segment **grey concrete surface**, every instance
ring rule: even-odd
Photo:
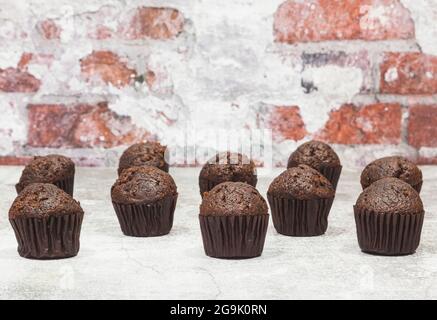
[[[81,236],[81,249],[78,256],[70,259],[53,261],[34,261],[19,257],[16,250],[17,244],[8,220],[8,210],[15,196],[14,184],[22,171],[20,167],[0,167],[0,299],[249,299],[395,299],[412,299],[437,298],[437,227],[436,223],[437,201],[435,196],[437,189],[437,167],[423,167],[425,180],[422,195],[426,210],[426,215],[421,244],[416,254],[404,257],[379,257],[361,253],[357,244],[352,207],[360,191],[358,170],[344,170],[330,217],[328,232],[324,236],[311,238],[295,238],[282,236],[276,233],[270,221],[264,252],[260,258],[238,261],[213,259],[204,255],[197,215],[200,201],[197,184],[198,169],[170,169],[177,183],[180,195],[175,215],[174,229],[167,237],[141,239],[125,237],[121,232],[111,204],[109,190],[116,177],[116,169],[78,168],[76,177],[75,198],[80,201],[86,213]],[[282,170],[276,170],[269,175],[260,177],[259,190],[264,196],[270,180]]]

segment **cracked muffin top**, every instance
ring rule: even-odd
[[[396,178],[382,178],[371,185],[362,192],[357,201],[355,207],[360,210],[370,211],[379,214],[386,214],[390,213],[397,214],[418,214],[423,212],[423,204],[418,193],[408,183]]]
[[[121,156],[119,162],[118,174],[120,175],[122,171],[128,168],[138,166],[151,166],[156,167],[164,171],[168,172],[168,164],[165,159],[165,154],[167,147],[162,145],[159,142],[144,142],[135,144],[126,149]]]
[[[60,216],[72,214],[83,214],[83,210],[78,202],[65,192],[52,184],[44,183],[35,183],[24,188],[14,201],[9,211],[9,218],[11,219],[23,217],[32,218],[43,218],[51,216]]]
[[[305,143],[298,147],[290,156],[288,160],[288,168],[294,167],[300,164],[304,164],[309,166],[317,170],[321,170],[321,168],[326,167],[334,167],[341,166],[341,163],[339,157],[331,147],[325,143],[318,141],[313,140]]]
[[[387,157],[375,160],[366,166],[361,175],[361,184],[364,190],[366,188],[376,181],[388,177],[392,177],[397,178],[409,184],[418,191],[420,191],[420,186],[422,182],[422,172],[416,165],[405,158],[398,156],[393,156],[391,157]]]
[[[316,170],[306,165],[299,165],[286,170],[273,180],[268,190],[268,195],[283,198],[292,198],[302,200],[321,199],[327,199],[334,198],[335,194],[335,190],[329,180]]]
[[[268,215],[268,209],[267,204],[264,199],[254,187],[248,184],[240,182],[225,182],[215,186],[211,191],[206,192],[200,207],[200,215],[207,216],[227,216],[250,215]]]
[[[254,162],[246,156],[239,153],[226,152],[222,152],[210,159],[203,167],[200,173],[200,179],[204,179],[218,183],[225,182],[245,182],[252,185],[256,185],[257,178],[256,175],[256,168]]]
[[[149,166],[126,168],[112,187],[111,192],[112,201],[121,204],[150,204],[168,197],[177,195],[177,187],[172,177],[167,173],[155,167]]]
[[[74,176],[75,170],[75,163],[69,158],[61,155],[57,155],[40,156],[36,156],[29,164],[25,166],[19,181],[16,185],[17,192],[19,193],[27,186],[33,183],[53,183]]]

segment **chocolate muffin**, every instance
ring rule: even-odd
[[[75,168],[75,164],[70,158],[60,155],[48,155],[46,156],[36,156],[24,169],[19,181],[16,185],[16,190],[18,194],[27,186],[33,183],[50,183],[55,185],[69,194],[73,197]]]
[[[325,233],[328,226],[328,217],[335,195],[335,191],[331,183],[320,173],[316,170],[306,165],[298,165],[287,170],[274,179],[269,188],[267,193],[272,215],[274,226],[278,233],[290,236],[317,236]]]
[[[342,167],[339,157],[329,145],[319,141],[310,141],[303,144],[296,149],[289,157],[287,168],[291,168],[301,164],[307,165],[315,169],[321,173],[331,182],[332,185],[336,190]]]
[[[219,184],[225,182],[245,182],[256,188],[257,180],[256,168],[254,162],[244,155],[238,153],[222,152],[210,159],[203,167],[199,176],[199,182],[200,192],[202,196],[205,192],[209,191]]]
[[[56,259],[72,257],[77,255],[80,247],[79,241],[82,221],[84,213],[79,203],[65,192],[52,184],[44,183],[35,183],[24,188],[13,203],[9,211],[9,220],[15,232],[16,238],[18,242],[18,252],[22,257],[34,259]]]
[[[216,186],[209,192],[205,193],[200,209],[199,219],[205,252],[208,256],[219,258],[228,258],[237,259],[257,257],[262,254],[268,223],[268,208],[266,202],[256,189],[251,185],[241,182],[225,182]]]
[[[149,237],[165,235],[169,233],[172,227],[174,214],[178,195],[176,185],[172,177],[167,173],[155,167],[147,166],[126,168],[112,187],[111,192],[112,202],[122,230],[125,235],[137,237]]]
[[[408,183],[396,178],[382,178],[372,184],[361,193],[354,207],[355,218],[359,245],[363,252],[382,255],[402,255],[413,254],[419,245],[424,216],[424,211],[422,202],[418,193]]]
[[[166,172],[170,171],[169,170],[169,166],[165,158],[165,154],[167,147],[160,144],[161,143],[148,141],[149,142],[138,143],[131,146],[125,150],[120,158],[119,163],[118,174],[120,175],[122,171],[128,168],[138,166],[151,166],[156,167]]]
[[[366,166],[361,175],[361,184],[364,190],[366,188],[376,181],[388,177],[393,177],[404,181],[409,184],[419,193],[420,193],[422,185],[422,172],[415,164],[403,157],[397,156],[390,157],[387,157],[376,160]]]

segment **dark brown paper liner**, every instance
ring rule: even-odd
[[[263,250],[268,225],[269,215],[224,216],[205,216],[199,215],[200,224],[205,253],[209,256],[217,258],[238,259],[253,258],[261,255]]]
[[[328,216],[334,199],[327,199],[305,200],[291,199],[276,197],[268,195],[268,199],[271,209],[273,224],[278,233],[289,236],[301,237],[316,236],[322,235],[326,232],[328,225]]]
[[[74,175],[72,176],[62,180],[57,181],[52,184],[56,185],[59,188],[63,190],[70,195],[73,196],[74,190]]]
[[[334,188],[336,190],[341,173],[342,169],[342,166],[338,166],[336,167],[324,167],[320,168],[319,172],[323,175],[330,181]]]
[[[381,255],[389,255],[389,256],[413,254],[419,246],[424,216],[424,212],[417,214],[380,214],[366,210],[361,210],[354,206],[354,212],[356,224],[358,241],[360,247],[363,252]]]
[[[29,218],[25,217],[9,219],[14,230],[18,244],[18,251],[20,255],[25,258],[36,259],[61,259],[76,256],[79,251],[80,245],[80,234],[83,217],[83,213],[58,216],[52,216],[45,218]]]
[[[175,210],[177,199],[177,195],[175,196],[169,197],[152,204],[118,204],[113,201],[113,206],[117,215],[122,231],[126,236],[141,237],[148,237],[161,236],[169,233],[173,225],[174,212]]]
[[[203,178],[199,178],[199,183],[200,193],[203,199],[203,196],[205,192],[209,192],[211,190],[216,186],[224,182],[225,181],[219,182],[213,181]],[[248,183],[254,187],[256,187],[257,183],[257,176],[254,176],[254,178],[252,182],[250,183]],[[247,183],[246,181],[242,181],[242,182],[246,182]],[[236,179],[234,182],[237,181]]]

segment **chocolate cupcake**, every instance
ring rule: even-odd
[[[289,157],[287,168],[295,167],[302,163],[315,169],[321,173],[331,182],[332,186],[336,189],[342,168],[339,157],[329,145],[319,141],[310,141],[303,144],[296,149]]]
[[[200,209],[199,219],[205,252],[208,256],[219,258],[240,259],[260,256],[263,250],[269,217],[267,204],[263,198],[256,189],[248,184],[240,182],[226,182],[216,186],[209,192],[205,193]]]
[[[75,168],[75,164],[70,158],[59,155],[48,155],[46,156],[37,156],[25,167],[19,181],[16,185],[16,190],[18,194],[27,186],[34,183],[50,183],[55,185],[73,197]]]
[[[422,172],[415,164],[405,158],[398,156],[394,156],[390,157],[387,157],[376,160],[366,166],[361,175],[361,183],[363,190],[373,183],[383,178],[390,177],[398,178],[411,185],[416,191],[420,193],[422,185]]]
[[[382,255],[404,255],[413,254],[419,245],[424,216],[424,211],[422,202],[418,193],[408,183],[396,178],[382,178],[372,184],[361,193],[354,207],[355,218],[359,245],[363,252]]]
[[[18,242],[18,252],[22,257],[34,259],[56,259],[72,257],[77,255],[80,245],[79,241],[82,221],[84,213],[79,203],[66,193],[52,184],[39,183],[35,183],[24,188],[13,203],[9,211],[9,220],[15,232],[16,238]]]
[[[202,196],[206,192],[212,190],[217,185],[224,182],[244,182],[256,188],[257,180],[256,168],[254,162],[244,155],[238,153],[224,152],[223,153],[219,153],[205,164],[202,169],[199,176],[199,182],[200,192]]]
[[[120,175],[122,171],[128,168],[140,166],[151,166],[156,167],[166,172],[170,171],[169,170],[169,166],[165,158],[165,154],[167,147],[162,145],[157,142],[150,142],[138,143],[131,146],[125,150],[120,158],[119,163],[118,174]]]
[[[178,195],[176,185],[172,177],[167,173],[155,167],[150,167],[144,166],[125,169],[112,187],[111,192],[112,202],[122,230],[125,235],[137,237],[149,237],[165,235],[169,233],[172,227],[174,214]]]
[[[277,177],[271,184],[268,190],[268,198],[272,214],[274,226],[278,233],[290,236],[317,236],[325,233],[328,226],[328,217],[335,195],[335,190],[329,181],[320,173],[316,170],[306,165],[299,165],[299,166],[288,169]]]

